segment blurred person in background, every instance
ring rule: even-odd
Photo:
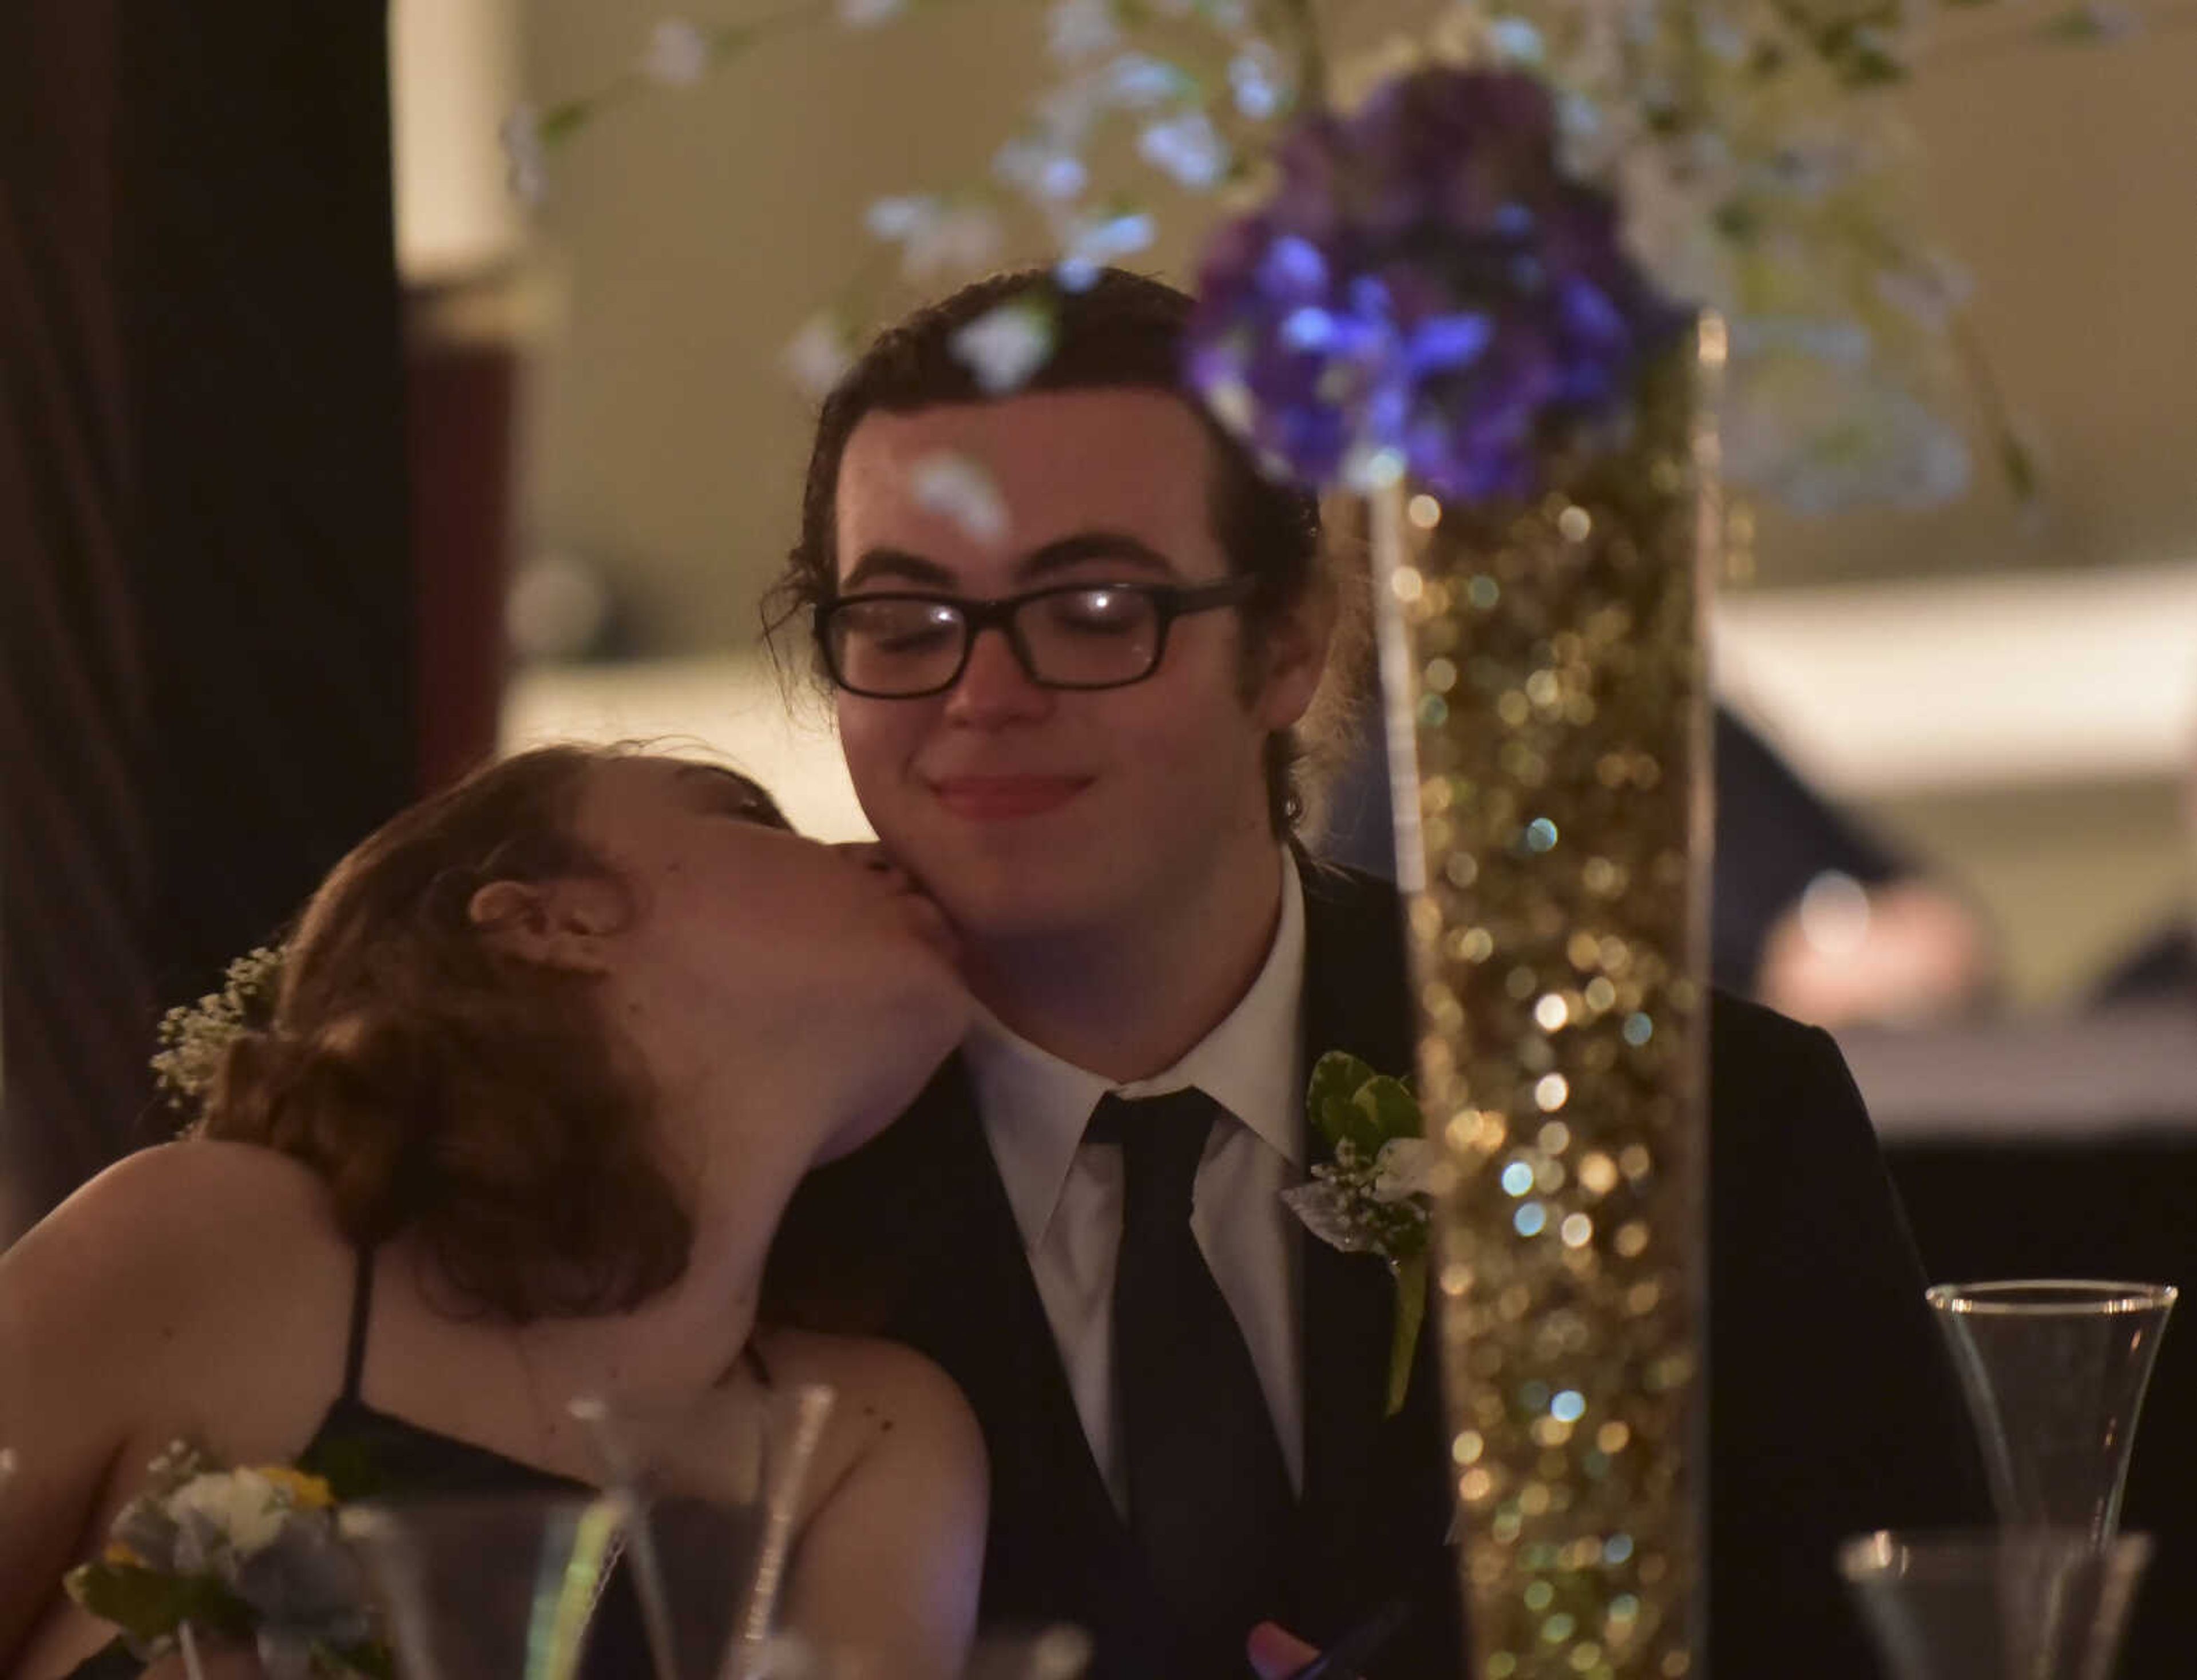
[[[1989,1004],[1996,997],[1998,965],[1993,934],[1977,907],[1823,797],[1726,705],[1713,709],[1715,806],[1711,928],[1712,978],[1716,985],[1807,1022],[1830,1028],[1860,1023],[1914,1024],[1962,1014]],[[1394,878],[1388,786],[1377,712],[1368,704],[1330,802],[1320,853],[1330,860]],[[2191,980],[2197,981],[2197,947],[2182,930]]]

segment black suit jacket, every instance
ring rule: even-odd
[[[1832,1567],[1838,1539],[1874,1527],[1981,1521],[1988,1509],[1955,1379],[1922,1301],[1923,1279],[1858,1095],[1829,1036],[1721,995],[1711,1009],[1710,1661],[1718,1680],[1856,1680],[1872,1660]],[[1096,1636],[1095,1680],[1223,1680],[1174,1671],[1162,1611],[1089,1449],[959,1058],[947,1064],[901,1121],[849,1159],[814,1173],[790,1210],[774,1255],[766,1310],[814,1324],[882,1331],[925,1351],[959,1382],[983,1427],[994,1476],[983,1606],[987,1625],[1075,1621]],[[1431,1324],[1403,1411],[1382,1416],[1393,1293],[1378,1260],[1341,1253],[1301,1235],[1305,1474],[1284,1619],[1316,1643],[1331,1640],[1405,1583],[1424,1583],[1418,1612],[1374,1671],[1386,1680],[1464,1672],[1455,1568],[1444,1547],[1451,1503]],[[1344,1048],[1385,1071],[1410,1071],[1412,1033],[1397,896],[1385,882],[1305,862],[1307,961],[1303,1041],[1313,1052]]]

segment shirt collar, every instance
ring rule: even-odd
[[[1295,1167],[1304,1166],[1303,1128],[1298,1122],[1303,1079],[1299,1029],[1304,982],[1305,919],[1301,882],[1294,857],[1284,848],[1281,915],[1262,970],[1228,1016],[1173,1066],[1150,1078],[1117,1086],[1014,1034],[988,1015],[983,1015],[964,1048],[984,1128],[1026,1246],[1035,1249],[1049,1225],[1087,1126],[1101,1097],[1111,1090],[1130,1098],[1153,1096],[1193,1086],[1203,1091]]]

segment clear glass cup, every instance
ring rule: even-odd
[[[2084,1280],[2020,1279],[1933,1286],[1926,1295],[1950,1347],[1981,1443],[1999,1518],[2009,1526],[2072,1527],[2105,1539],[2116,1531],[2135,1430],[2160,1338],[2178,1292],[2171,1285]]]
[[[2128,1534],[2101,1542],[2086,1530],[2034,1527],[2017,1530],[1901,1533],[1887,1531],[1853,1539],[1840,1549],[1838,1568],[1860,1607],[1889,1680],[2108,1680],[2152,1548],[2148,1537]]]
[[[359,1503],[342,1510],[339,1528],[357,1555],[384,1618],[387,1635],[403,1680],[567,1680],[575,1673],[629,1528],[627,1508],[615,1498],[546,1492]]]
[[[604,1481],[635,1514],[628,1561],[656,1680],[752,1680],[796,1659],[773,1642],[808,1473],[834,1401],[831,1388],[814,1384],[770,1387],[741,1380],[670,1403],[593,1394],[573,1400],[571,1411],[587,1429]]]

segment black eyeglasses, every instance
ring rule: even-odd
[[[1150,677],[1160,664],[1172,622],[1183,616],[1243,604],[1256,592],[1256,578],[1241,574],[1214,583],[1188,588],[1151,583],[1066,584],[990,601],[916,592],[881,592],[844,596],[820,605],[814,629],[827,669],[838,687],[869,698],[920,698],[951,689],[965,672],[977,634],[989,627],[1000,629],[1027,679],[1037,686],[1055,689],[1097,690],[1132,685]]]

